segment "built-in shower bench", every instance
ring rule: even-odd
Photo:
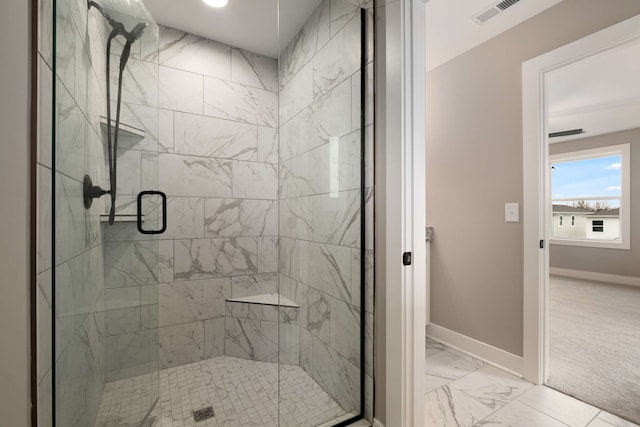
[[[264,362],[278,362],[288,364],[299,364],[299,327],[298,323],[300,306],[287,298],[276,293],[265,294],[225,299],[225,355]]]

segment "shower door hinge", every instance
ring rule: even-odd
[[[540,249],[544,249],[544,240],[541,240],[540,239],[539,244]]]

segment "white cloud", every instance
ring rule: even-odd
[[[608,189],[606,190],[611,191],[617,191],[621,190],[621,186],[610,186],[606,188]]]
[[[614,163],[606,167],[606,170],[620,170],[621,168],[621,163]]]

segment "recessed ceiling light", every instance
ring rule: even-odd
[[[228,0],[203,0],[203,2],[209,6],[219,8],[226,6],[228,2]]]

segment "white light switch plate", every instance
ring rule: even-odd
[[[519,222],[519,204],[517,203],[506,203],[505,206],[505,222]]]

